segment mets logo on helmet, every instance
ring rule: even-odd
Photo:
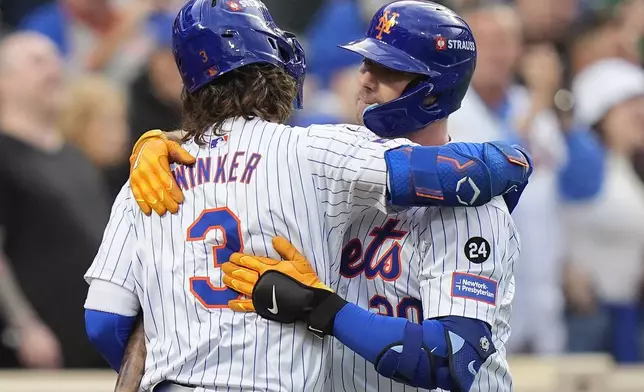
[[[380,18],[376,29],[379,33],[375,37],[380,40],[383,36],[383,34],[390,34],[390,29],[397,24],[397,17],[400,16],[399,13],[393,12],[390,17],[390,11],[386,10]]]

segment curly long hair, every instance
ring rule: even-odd
[[[200,145],[205,144],[204,133],[212,127],[214,134],[219,135],[223,134],[221,127],[226,120],[238,117],[249,119],[256,116],[266,121],[281,122],[286,121],[293,111],[293,103],[298,91],[296,81],[281,68],[268,64],[251,64],[234,70],[217,79],[213,82],[192,93],[187,92],[185,88],[182,95],[184,142],[193,139]]]

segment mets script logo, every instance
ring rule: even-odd
[[[342,249],[340,272],[342,276],[349,278],[354,278],[363,272],[368,279],[372,280],[379,276],[386,281],[394,281],[399,278],[402,269],[401,258],[402,247],[398,240],[403,239],[408,232],[395,229],[400,220],[394,219],[389,219],[383,226],[374,228],[368,235],[373,237],[369,243],[364,243],[358,238],[353,239]],[[383,248],[388,241],[392,241],[390,247],[385,250]]]
[[[384,34],[390,34],[390,29],[397,24],[397,18],[399,15],[399,13],[391,13],[390,17],[390,11],[386,10],[380,18],[379,23],[376,28],[378,32],[376,38],[381,40]]]

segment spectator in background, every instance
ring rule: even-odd
[[[623,33],[624,39],[628,40],[632,45],[633,50],[628,58],[630,60],[644,66],[644,0],[626,0],[621,2],[620,13],[623,29]]]
[[[570,27],[574,23],[575,18],[579,16],[580,4],[583,0],[515,0],[515,5],[523,26],[524,38],[525,42],[531,45],[536,44],[543,44],[552,45],[558,54],[561,60],[564,64],[563,82],[561,87],[568,88],[570,84],[570,66],[566,63],[567,59],[565,55],[566,51],[566,41]]]
[[[601,138],[607,149],[605,181],[598,197],[592,201],[568,206],[566,217],[569,240],[569,277],[567,286],[572,308],[571,350],[586,351],[605,348],[596,344],[606,342],[618,362],[634,362],[644,359],[638,349],[638,330],[641,313],[637,306],[644,270],[644,184],[636,175],[632,162],[633,154],[644,146],[644,72],[640,67],[622,59],[601,59],[584,68],[574,79],[575,114],[577,121],[590,124]],[[596,315],[606,309],[611,323],[606,325],[598,324]],[[589,330],[591,325],[599,325],[599,330]]]
[[[115,6],[112,0],[59,0],[39,7],[23,19],[18,28],[36,31],[52,39],[66,59],[66,68],[70,74],[77,74],[84,71],[102,71],[112,80],[122,83],[128,82],[142,65],[149,52],[149,43],[140,30],[149,16],[156,8],[154,0],[144,0],[130,1],[119,7]]]
[[[68,90],[68,96],[61,114],[60,128],[66,139],[77,147],[98,168],[102,170],[107,183],[110,198],[114,199],[127,180],[129,172],[127,159],[129,150],[128,146],[129,136],[127,126],[125,95],[119,88],[99,75],[81,77],[73,81]]]
[[[626,47],[627,53],[620,56],[634,63],[638,63],[644,67],[644,0],[603,0],[609,4],[603,4],[606,9],[611,10],[611,6],[615,8],[614,12],[621,28],[621,36],[618,38],[623,41]],[[634,153],[633,158],[637,174],[644,182],[644,149],[640,149]]]
[[[128,115],[130,132],[130,145],[133,146],[134,142],[145,132],[151,129],[158,129],[169,130],[178,129],[181,125],[181,95],[183,84],[175,63],[172,51],[172,26],[174,15],[159,13],[150,19],[148,31],[154,38],[155,42],[154,49],[143,71],[132,84],[129,91],[130,103]]]
[[[5,23],[7,26],[12,28],[17,26],[20,21],[27,15],[36,8],[51,1],[52,0],[2,0],[2,7],[0,10],[0,23]]]
[[[625,54],[625,58],[632,62],[644,65],[644,0],[591,0],[592,13],[598,13],[607,14],[614,18],[620,30],[620,38],[622,45],[629,51]]]
[[[101,367],[104,362],[85,338],[83,302],[87,289],[81,277],[91,262],[101,241],[104,226],[109,216],[109,207],[100,173],[81,153],[65,142],[62,134],[56,126],[62,99],[62,63],[56,48],[48,38],[35,33],[21,33],[6,37],[0,44],[0,228],[3,234],[0,252],[0,308],[2,312],[0,321],[4,347],[0,346],[0,366],[51,367]]]
[[[329,2],[324,5],[313,22],[307,34],[308,40],[307,51],[308,77],[308,91],[315,91],[315,94],[308,94],[305,110],[297,114],[291,123],[300,126],[308,126],[315,123],[357,123],[355,108],[355,102],[358,86],[355,80],[358,68],[362,59],[359,55],[337,48],[350,40],[362,38],[364,31],[364,23],[360,9],[355,1],[342,0]]]
[[[277,24],[277,25],[286,30],[298,33],[305,31],[311,20],[319,9],[329,2],[328,0],[263,0]]]
[[[527,147],[535,160],[535,169],[529,185],[523,194],[521,202],[513,214],[522,239],[522,252],[515,269],[516,284],[514,314],[511,321],[513,333],[508,345],[508,352],[531,351],[541,354],[552,354],[562,352],[565,345],[565,329],[563,323],[563,299],[559,279],[563,242],[560,227],[555,173],[561,168],[566,158],[565,146],[556,118],[548,109],[546,101],[552,98],[558,86],[557,69],[542,69],[542,74],[531,75],[543,79],[534,83],[540,90],[531,92],[514,83],[515,74],[519,71],[520,58],[523,52],[521,20],[513,9],[504,5],[470,7],[463,15],[472,28],[477,42],[479,55],[471,89],[466,96],[461,109],[452,116],[448,125],[450,133],[456,140],[482,142],[494,140],[511,140]],[[543,63],[552,61],[546,48],[539,61]],[[540,102],[530,101],[535,96]]]
[[[477,42],[479,57],[471,88],[466,96],[461,109],[452,115],[448,124],[450,133],[456,140],[480,142],[495,140],[506,140],[526,146],[534,158],[535,170],[521,202],[513,214],[522,238],[522,253],[516,268],[515,314],[512,319],[513,336],[508,343],[509,352],[529,351],[539,354],[554,354],[562,352],[565,346],[565,328],[563,322],[563,298],[561,283],[564,233],[560,225],[560,200],[559,177],[563,172],[569,177],[578,178],[585,174],[563,169],[569,154],[576,168],[582,166],[597,171],[596,150],[591,155],[587,149],[578,149],[578,132],[568,132],[564,137],[561,126],[553,110],[554,97],[562,82],[562,70],[556,53],[550,45],[542,44],[523,50],[522,22],[513,8],[502,5],[477,5],[465,9],[463,15],[473,29]],[[515,75],[521,71],[526,86],[515,83]],[[591,195],[598,187],[597,183],[585,187]]]
[[[580,4],[580,0],[515,0],[516,9],[522,22],[525,40],[529,43],[541,43],[545,42],[557,44],[562,44],[567,36],[569,28],[578,15]]]
[[[572,26],[567,44],[569,54],[572,73],[575,75],[590,65],[601,59],[614,58],[629,58],[637,46],[631,41],[622,39],[623,35],[623,30],[620,21],[609,11],[599,11],[597,12],[589,12],[585,14]]]

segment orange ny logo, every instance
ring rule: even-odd
[[[396,25],[397,21],[398,13],[392,13],[390,18],[390,11],[386,10],[380,18],[379,23],[376,28],[378,32],[377,39],[382,39],[383,34],[390,34],[390,29]]]

